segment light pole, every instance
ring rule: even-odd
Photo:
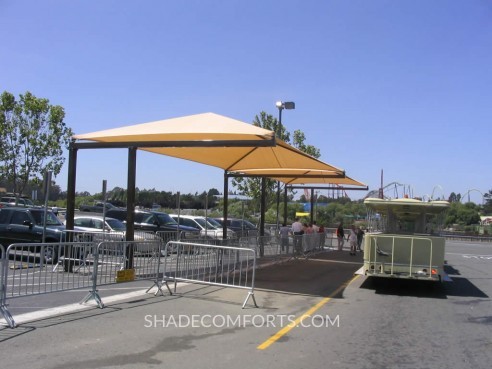
[[[285,109],[290,110],[295,109],[295,103],[293,102],[287,102],[277,101],[276,104],[277,109],[278,107],[279,113],[278,126],[276,130],[276,134],[278,138],[282,139],[282,110]],[[276,224],[278,230],[279,228],[279,216],[280,194],[280,181],[277,181],[277,196],[276,219]],[[284,222],[286,222],[286,214],[284,214]]]

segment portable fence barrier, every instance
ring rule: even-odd
[[[264,257],[274,257],[306,255],[314,251],[334,244],[333,237],[316,235],[290,236],[286,242],[276,235],[245,237],[238,239],[198,239],[196,233],[182,232],[135,232],[135,241],[125,241],[125,232],[93,232],[67,231],[60,243],[13,244],[6,248],[0,246],[0,310],[8,325],[13,328],[16,324],[7,307],[10,299],[20,297],[87,288],[90,293],[80,302],[83,303],[93,299],[101,309],[104,305],[97,287],[134,280],[150,280],[153,284],[146,292],[157,286],[156,294],[163,294],[164,285],[173,294],[168,282],[174,282],[174,292],[178,282],[188,282],[244,289],[249,291],[242,305],[244,309],[250,298],[257,307],[254,292],[256,260],[261,250]]]
[[[0,309],[3,316],[10,327],[16,327],[15,322],[7,308],[7,300],[14,298],[78,289],[89,288],[89,296],[94,298],[99,307],[103,307],[95,286],[123,281],[130,275],[124,268],[131,268],[136,272],[131,278],[138,279],[152,279],[163,278],[158,268],[161,260],[162,239],[154,233],[144,232],[135,233],[135,238],[139,241],[129,242],[123,241],[125,237],[124,232],[95,232],[65,231],[60,242],[52,243],[32,243],[12,244],[6,250],[2,245],[0,261]],[[87,302],[91,298],[85,298],[82,302]],[[122,275],[121,270],[127,273]]]
[[[330,234],[322,233],[310,233],[312,234],[294,235],[290,235],[286,238],[284,238],[279,235],[273,236],[244,237],[239,239],[239,247],[245,247],[252,248],[257,250],[257,254],[263,257],[274,257],[291,256],[296,258],[301,255],[305,257],[312,253],[323,250],[326,247],[333,247],[334,243],[333,239]]]
[[[65,273],[63,268],[56,269],[58,262],[63,260],[72,261],[74,265],[79,266],[83,263],[87,266],[93,263],[80,255],[91,254],[94,247],[93,242],[73,242],[71,243],[51,243],[11,244],[4,253],[2,249],[2,289],[1,308],[2,314],[11,328],[16,326],[15,322],[7,308],[7,301],[13,298],[79,289],[91,287],[92,283],[92,273]]]
[[[7,308],[6,293],[6,280],[7,276],[6,275],[7,269],[5,264],[8,263],[6,258],[5,249],[1,244],[0,246],[0,304],[0,311],[2,315],[7,323],[11,328],[15,327],[15,323],[10,313]]]
[[[258,307],[254,295],[254,287],[256,263],[256,250],[251,248],[210,245],[195,243],[175,241],[171,241],[166,244],[166,248],[173,255],[164,259],[164,277],[162,282],[170,290],[168,282],[174,282],[174,292],[176,292],[176,287],[178,282],[188,282],[208,285],[228,287],[248,290],[248,294],[243,303],[242,308],[246,306],[247,302],[251,297],[255,307]]]
[[[139,280],[150,280],[155,283],[145,292],[147,292],[155,286],[159,287],[155,294],[156,296],[159,292],[163,295],[160,282],[164,274],[160,271],[163,245],[162,240],[157,239],[145,241],[114,241],[102,242],[97,245],[97,252],[94,253],[94,267],[92,271],[93,275],[91,289],[88,295],[81,301],[83,303],[93,299],[101,309],[104,305],[98,291],[98,287],[111,284]]]

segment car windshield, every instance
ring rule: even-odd
[[[256,226],[252,223],[246,220],[242,221],[244,222],[244,228],[255,229],[256,229]]]
[[[47,212],[46,215],[46,225],[56,226],[63,225],[59,219],[51,212]],[[30,210],[32,215],[35,220],[36,224],[40,225],[44,225],[43,219],[44,221],[44,210],[36,211],[34,211]]]
[[[217,228],[222,228],[222,224],[216,220],[212,218],[207,218],[208,221]]]
[[[209,229],[216,229],[217,227],[209,221],[207,222],[205,218],[194,218],[194,219],[201,227]]]
[[[126,227],[125,224],[120,221],[116,219],[106,219],[106,222],[112,231],[126,231]]]
[[[155,215],[157,216],[160,225],[177,225],[177,223],[171,216],[166,213],[156,213]]]

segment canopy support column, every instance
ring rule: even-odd
[[[266,178],[262,176],[261,181],[261,192],[260,213],[260,257],[264,257],[264,246],[265,224],[266,200]]]
[[[75,146],[73,140],[69,145],[69,154],[68,171],[67,194],[66,222],[66,230],[74,230],[75,199],[76,177],[77,156],[78,150]]]
[[[135,215],[136,173],[136,157],[137,147],[129,147],[128,150],[128,161],[127,184],[127,208],[126,231],[126,241],[134,241],[134,223]],[[134,251],[131,245],[126,251],[127,262],[126,263],[126,269],[133,269],[133,256]]]
[[[75,201],[76,176],[77,158],[78,149],[75,145],[73,140],[69,145],[68,179],[67,180],[67,205],[65,217],[66,221],[66,230],[74,230]],[[72,272],[73,270],[74,260],[67,256],[64,260],[64,272]],[[64,241],[73,242],[73,234],[69,232],[66,235],[67,239]],[[66,253],[69,257],[72,253],[71,246],[67,246]]]
[[[228,193],[229,177],[227,171],[224,171],[224,193],[223,204],[224,208],[223,213],[223,227],[222,225],[223,233],[223,239],[224,241],[227,237],[227,228],[228,208]]]
[[[287,212],[288,196],[287,185],[284,185],[284,201],[283,218],[283,224],[287,224]]]

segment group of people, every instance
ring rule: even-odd
[[[352,225],[349,230],[348,235],[346,239],[349,243],[350,247],[350,255],[355,256],[357,251],[362,251],[361,248],[364,232],[360,226],[357,230],[355,226],[356,225]],[[345,239],[345,232],[343,227],[343,223],[340,223],[336,230],[336,234],[338,242],[338,251],[342,251]]]
[[[323,225],[317,225],[316,221],[309,223],[304,223],[300,222],[299,218],[295,218],[295,220],[290,227],[284,223],[279,230],[280,242],[282,251],[289,249],[289,238],[292,234],[294,247],[294,252],[302,250],[302,236],[305,234],[311,234],[320,233],[318,248],[323,248],[325,241],[325,230]],[[347,236],[342,223],[340,223],[336,230],[336,234],[338,242],[338,250],[342,251],[345,240],[349,242],[350,248],[350,255],[356,255],[357,251],[361,252],[362,241],[365,233],[361,227],[356,228],[354,224],[349,228]]]
[[[289,241],[289,235],[293,236],[294,247],[294,251],[298,251],[302,249],[302,236],[305,234],[314,234],[318,233],[320,235],[319,240],[319,245],[315,245],[320,248],[324,245],[325,239],[325,230],[323,225],[318,225],[316,221],[314,221],[311,223],[301,223],[299,218],[295,218],[295,220],[289,228],[285,222],[280,229],[279,232],[281,243],[282,251],[286,247],[288,251]]]

